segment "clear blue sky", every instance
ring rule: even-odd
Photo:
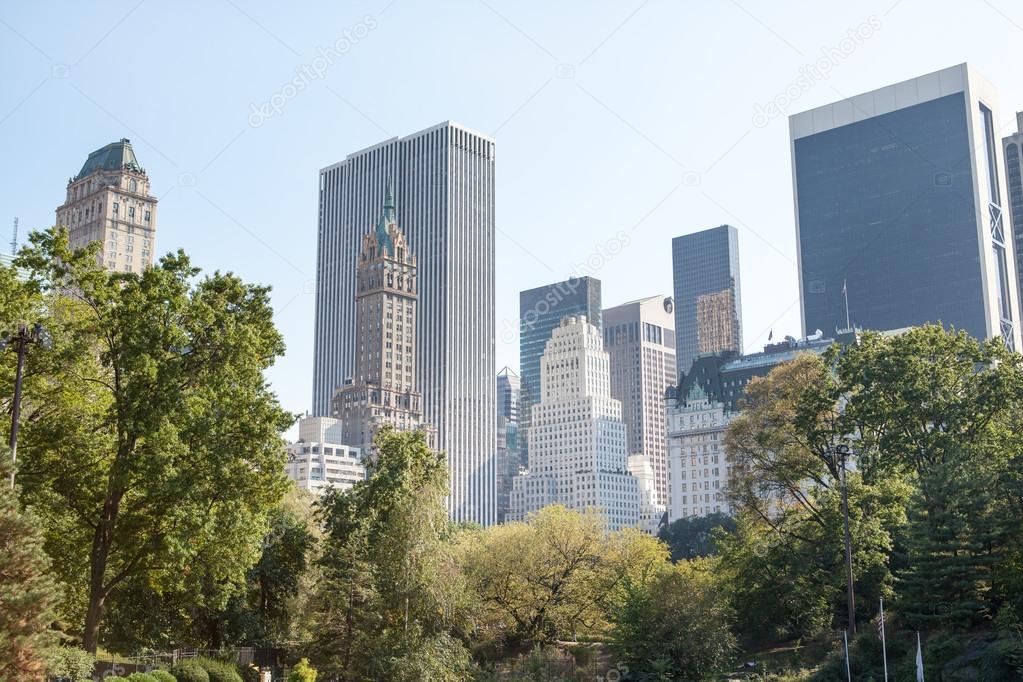
[[[1023,108],[1023,6],[1011,0],[777,3],[761,0],[682,2],[664,0],[602,1],[396,0],[308,3],[248,2],[244,0],[112,1],[97,3],[4,2],[0,7],[0,145],[6,166],[0,188],[0,238],[16,214],[23,231],[51,225],[68,177],[77,172],[89,151],[122,137],[130,138],[159,198],[158,252],[184,248],[202,268],[227,270],[273,286],[277,323],[285,335],[289,351],[269,375],[286,408],[302,412],[310,405],[318,170],[357,149],[449,119],[493,135],[497,141],[497,271],[498,365],[517,366],[517,291],[563,278],[583,267],[603,281],[605,306],[671,290],[671,237],[728,222],[739,229],[745,346],[757,350],[773,327],[776,336],[800,333],[787,118],[756,115],[759,109],[790,89],[796,96],[784,108],[788,114],[968,60],[1000,88],[1003,133],[1014,131],[1014,110]],[[804,74],[827,54],[827,79]],[[279,105],[269,118],[252,115],[266,101]],[[307,86],[297,92],[284,88],[301,71]],[[320,50],[337,49],[325,65]]]

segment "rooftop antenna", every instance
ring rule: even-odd
[[[15,254],[17,250],[18,238],[18,226],[19,220],[16,215],[13,220],[13,225],[12,238],[10,243],[11,249],[11,255]]]

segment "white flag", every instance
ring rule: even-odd
[[[924,672],[922,651],[919,631],[918,634],[918,648],[916,658],[916,678],[917,682],[924,682]]]

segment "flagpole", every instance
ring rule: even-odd
[[[844,643],[845,655],[845,659],[847,674],[847,678],[848,682],[852,682],[850,664],[849,658],[848,639],[848,630],[843,630]]]
[[[850,319],[848,299],[847,284],[847,280],[843,280],[843,292],[845,304],[846,320],[847,324],[846,326],[846,330],[851,330],[851,326]]]
[[[883,658],[884,678],[885,682],[888,682],[888,674],[886,652],[885,627],[883,604],[883,596],[880,600],[881,638]]]

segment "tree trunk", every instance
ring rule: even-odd
[[[118,513],[120,495],[108,495],[104,507],[104,512],[95,529],[90,556],[90,575],[88,604],[83,632],[83,648],[94,656],[97,649],[104,608],[108,590],[105,579],[114,525]]]

